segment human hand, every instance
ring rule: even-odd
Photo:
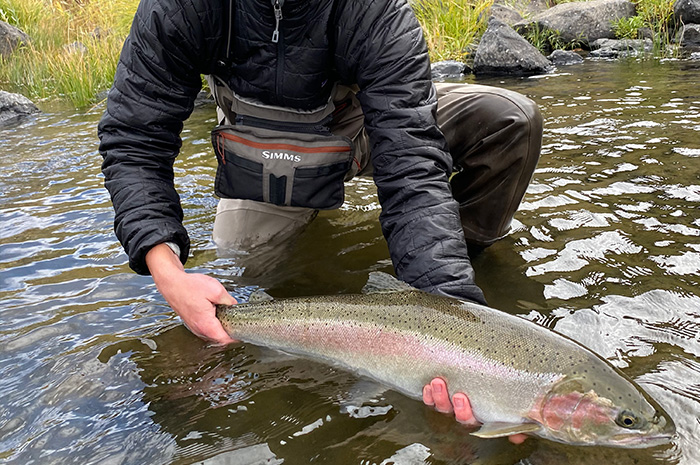
[[[450,413],[454,412],[456,420],[464,424],[471,426],[476,426],[480,424],[474,417],[468,397],[462,393],[457,393],[453,395],[451,401],[448,393],[446,384],[444,380],[440,378],[434,378],[430,383],[423,388],[423,400],[426,405],[433,406],[440,412],[445,413]],[[515,444],[520,444],[525,441],[528,435],[522,434],[513,434],[508,439]]]
[[[223,328],[216,316],[215,304],[233,305],[237,303],[218,280],[203,274],[187,273],[178,258],[166,244],[160,244],[150,249],[146,256],[146,263],[153,278],[157,288],[171,307],[180,317],[187,328],[198,337],[221,345],[235,342]]]

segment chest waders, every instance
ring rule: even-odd
[[[265,244],[284,241],[301,230],[315,217],[318,210],[339,208],[344,201],[344,183],[370,164],[367,138],[363,128],[363,116],[353,89],[338,84],[326,105],[314,110],[306,111],[267,105],[237,96],[219,77],[207,76],[208,81],[218,108],[219,125],[212,132],[212,142],[218,163],[215,185],[216,196],[220,197],[214,229],[214,240],[220,249],[250,249]]]

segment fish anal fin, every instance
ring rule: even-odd
[[[522,433],[535,433],[540,430],[541,426],[535,423],[521,423],[517,424],[509,423],[497,423],[487,423],[481,426],[481,428],[476,431],[471,433],[473,435],[482,438],[496,438],[509,436]]]
[[[399,280],[393,276],[387,273],[374,271],[370,273],[367,283],[362,290],[362,294],[386,293],[391,292],[398,292],[413,291],[417,289]]]
[[[260,289],[256,289],[253,293],[252,292],[248,300],[249,303],[257,303],[266,302],[274,300],[271,296],[264,291]]]

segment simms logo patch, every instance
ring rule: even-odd
[[[301,157],[299,155],[291,154],[284,152],[275,152],[264,150],[261,153],[263,159],[280,160],[285,160],[293,162],[297,162],[297,163],[301,161]]]

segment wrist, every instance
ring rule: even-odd
[[[179,257],[172,248],[165,243],[162,243],[155,246],[148,251],[145,258],[146,264],[153,279],[157,282],[173,274],[184,272],[184,268]]]

